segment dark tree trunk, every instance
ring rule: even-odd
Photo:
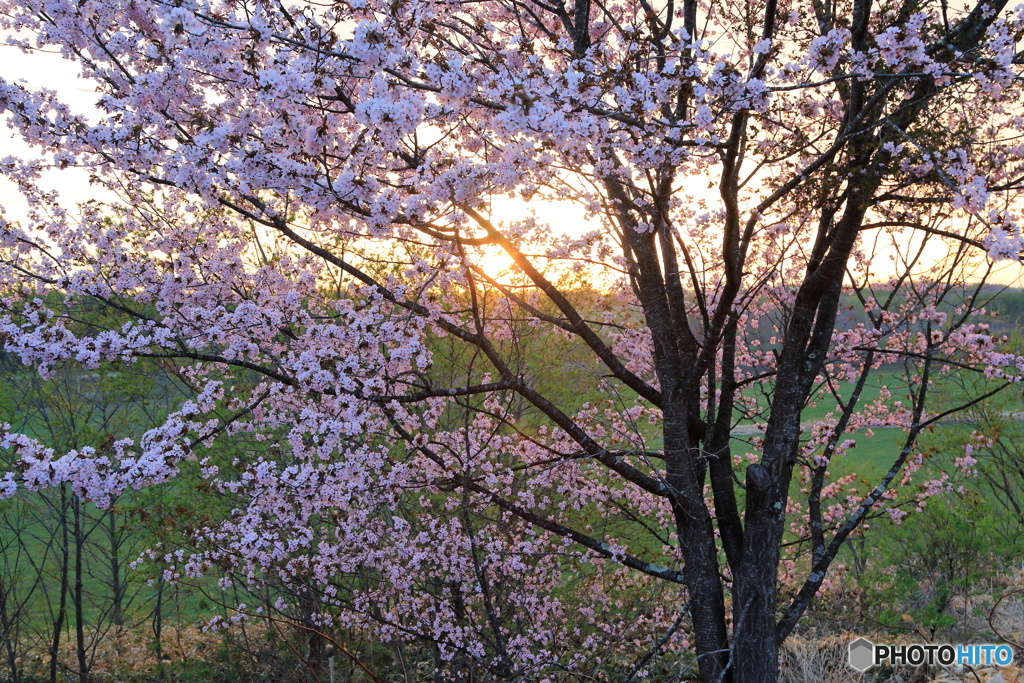
[[[61,556],[58,610],[53,622],[53,628],[49,653],[49,677],[50,683],[57,683],[58,677],[58,659],[60,643],[67,607],[67,602],[70,556],[68,521],[68,504],[67,485],[62,485],[60,489],[60,510]]]
[[[9,671],[9,680],[13,683],[19,683],[20,679],[20,675],[17,663],[17,656],[15,645],[17,637],[11,617],[8,602],[8,594],[2,581],[0,581],[0,626],[3,630],[4,638],[4,647],[7,655]]]
[[[108,522],[108,532],[110,547],[110,575],[112,595],[112,602],[110,619],[119,632],[124,625],[123,606],[125,587],[122,582],[120,559],[119,555],[120,545],[115,515],[112,507],[106,514]]]
[[[695,466],[699,459],[692,458],[685,406],[669,405],[665,409],[665,448],[667,467],[667,480],[676,492],[673,508],[680,546],[684,559],[684,576],[690,600],[690,611],[698,655],[698,666],[702,681],[728,681],[729,651],[723,586],[721,581],[712,519],[704,503],[702,494],[705,471],[704,466]]]
[[[157,663],[158,680],[163,681],[166,677],[163,658],[162,640],[163,630],[163,603],[165,583],[162,571],[158,571],[156,581],[156,592],[155,605],[153,613],[153,648]]]
[[[82,504],[76,497],[73,502],[73,515],[75,554],[74,565],[74,589],[73,594],[75,617],[76,648],[79,683],[88,683],[89,677],[89,664],[85,638],[84,589],[84,581],[83,552],[85,541],[85,535],[82,522]]]

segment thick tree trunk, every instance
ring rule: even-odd
[[[706,469],[699,457],[694,457],[688,429],[686,406],[674,401],[664,408],[664,433],[667,468],[667,480],[676,492],[673,508],[680,547],[684,560],[684,578],[689,594],[691,617],[701,680],[707,682],[730,681],[728,637],[726,627],[726,612],[712,518],[703,500],[703,485]]]
[[[778,504],[778,486],[785,484],[772,477],[767,468],[759,463],[748,467],[746,478],[747,507],[745,541],[741,563],[735,575],[733,597],[733,638],[731,662],[736,681],[743,682],[776,682],[778,671],[778,646],[776,634],[776,580],[779,557],[779,540],[785,516],[785,506]],[[782,473],[784,481],[788,483],[787,473]]]
[[[723,590],[720,579],[716,553],[707,551],[704,533],[711,530],[710,519],[706,525],[693,519],[687,512],[677,509],[676,517],[682,545],[686,548],[684,574],[690,601],[690,611],[701,680],[706,683],[732,680],[728,672],[729,651]],[[712,542],[710,550],[715,551]]]

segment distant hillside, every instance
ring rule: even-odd
[[[1012,334],[1024,328],[1024,289],[999,285],[986,285],[977,293],[975,305],[993,314],[987,320],[993,333],[1004,334]],[[848,329],[858,323],[867,321],[867,317],[857,296],[853,294],[846,294],[836,324],[839,329]],[[951,311],[965,302],[967,296],[974,295],[975,290],[965,291],[962,296],[949,300],[943,308]],[[887,294],[885,290],[880,289],[875,292],[876,299],[881,300]],[[980,322],[982,318],[974,318]]]

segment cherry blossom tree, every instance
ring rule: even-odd
[[[286,614],[313,635],[359,633],[395,647],[430,642],[442,678],[634,678],[667,659],[699,670],[702,681],[774,681],[778,649],[826,582],[841,547],[874,514],[898,520],[948,481],[914,482],[921,432],[985,393],[930,413],[930,387],[957,373],[985,372],[997,392],[1016,378],[1022,362],[989,333],[978,309],[993,262],[1018,258],[1024,169],[1018,47],[1024,15],[1001,0],[907,2],[491,0],[470,4],[423,0],[352,0],[289,6],[269,0],[3,0],[2,26],[23,50],[59,49],[97,89],[96,109],[76,112],[56,92],[0,80],[0,104],[9,125],[37,154],[0,163],[30,203],[28,216],[2,223],[3,347],[45,375],[61,364],[129,363],[145,357],[178,361],[196,396],[143,438],[63,453],[9,428],[2,442],[21,462],[2,482],[4,494],[66,484],[100,506],[127,488],[159,484],[190,470],[239,503],[230,516],[195,528],[196,550],[162,557],[171,579],[216,572],[281,592],[263,605],[236,605],[240,619]],[[885,475],[871,484],[829,474],[832,460],[857,458],[850,433],[895,425],[905,430]],[[118,324],[82,326],[45,303],[54,294],[106,303]],[[86,169],[97,198],[69,207],[45,180],[68,168]],[[881,366],[903,368],[901,379],[871,402],[861,398]],[[827,401],[836,407],[823,420],[801,420],[807,405]],[[234,453],[222,445],[244,436],[256,445]]]

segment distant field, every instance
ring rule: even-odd
[[[859,399],[858,406],[866,405],[878,399],[883,385],[893,394],[893,400],[900,400],[904,382],[898,371],[881,369],[872,373],[862,391]],[[837,401],[827,386],[819,385],[813,399],[803,410],[801,420],[806,423],[824,419],[829,412],[838,414],[839,409]],[[769,406],[769,398],[755,385],[746,389],[742,394],[745,398],[757,400],[758,410],[766,412]],[[835,388],[842,401],[848,401],[852,395],[855,385],[849,381],[837,382]],[[750,418],[742,418],[738,424],[745,426],[757,422]]]

